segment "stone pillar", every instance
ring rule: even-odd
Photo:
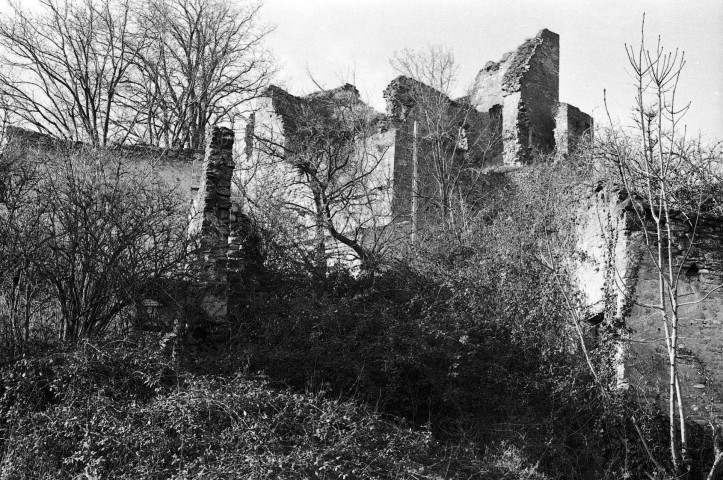
[[[227,257],[229,233],[229,224],[231,205],[231,186],[234,167],[233,155],[234,131],[224,127],[214,127],[207,147],[202,169],[199,189],[193,202],[192,213],[188,234],[197,249],[193,261],[194,273],[206,292],[201,306],[211,319],[224,322],[228,315],[228,290]]]
[[[592,139],[593,131],[593,121],[592,117],[573,106],[561,102],[558,106],[555,121],[555,141],[558,155],[562,158],[574,153],[579,143],[585,139]]]
[[[520,92],[514,92],[504,97],[502,125],[503,161],[505,165],[517,166],[529,163],[531,147],[531,127],[526,106],[521,99],[522,96]]]

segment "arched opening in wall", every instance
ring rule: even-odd
[[[687,278],[698,277],[700,272],[699,273],[699,268],[696,263],[692,263],[685,271],[685,275]]]

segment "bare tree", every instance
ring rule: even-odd
[[[37,165],[29,163],[12,148],[6,148],[0,159],[0,273],[0,334],[0,344],[8,355],[16,355],[27,343],[31,334],[31,319],[35,319],[47,304],[46,297],[43,293],[47,286],[39,277],[35,262],[38,257],[40,243],[33,240],[38,238],[39,213],[35,192],[40,180],[40,173]]]
[[[658,312],[665,339],[668,361],[668,422],[670,441],[670,457],[676,479],[688,475],[691,468],[686,425],[686,415],[679,370],[682,307],[706,300],[720,285],[707,292],[703,292],[690,302],[681,302],[680,285],[685,273],[684,268],[697,241],[699,220],[710,210],[720,209],[720,181],[710,169],[710,162],[700,144],[688,141],[681,120],[689,106],[679,107],[676,98],[681,72],[685,64],[684,54],[678,51],[668,52],[662,46],[659,38],[655,48],[651,50],[645,42],[643,21],[643,34],[639,47],[626,46],[636,90],[634,113],[635,127],[633,135],[621,130],[611,130],[608,141],[600,143],[598,153],[612,166],[627,195],[632,199],[632,214],[642,233],[645,253],[657,274],[657,303],[644,306]],[[688,229],[684,242],[675,233],[675,223],[682,223]],[[679,240],[685,243],[681,254],[675,254]]]
[[[0,64],[0,93],[7,99],[3,109],[39,131],[70,140],[78,140],[97,145],[125,142],[129,137],[155,145],[178,148],[202,148],[209,122],[234,121],[239,115],[243,104],[262,90],[273,71],[273,63],[261,44],[269,31],[258,23],[259,4],[245,3],[238,4],[225,0],[155,0],[149,3],[134,3],[130,0],[41,0],[39,10],[26,10],[18,3],[10,2],[12,15],[0,24]]]
[[[0,22],[0,46],[2,50],[0,77],[0,91],[7,100],[6,108],[18,118],[42,132],[49,133],[65,139],[86,141],[95,145],[104,145],[119,135],[114,128],[119,121],[118,96],[138,55],[147,45],[146,32],[133,28],[130,0],[112,0],[97,2],[93,0],[72,1],[68,0],[41,0],[39,11],[35,13],[25,9],[18,3],[10,2],[12,16]]]
[[[14,158],[6,151],[2,157],[10,167],[3,177],[5,188],[0,236],[1,266],[0,317],[18,341],[26,341],[32,328],[55,316],[58,338],[67,342],[99,335],[126,309],[137,305],[160,285],[175,277],[181,278],[187,253],[186,242],[187,212],[179,195],[172,187],[159,180],[146,168],[127,160],[127,152],[122,149],[105,149],[58,142],[40,149],[22,147]]]
[[[151,31],[152,42],[140,54],[139,71],[134,80],[134,87],[124,100],[130,109],[135,111],[132,127],[138,137],[152,144],[170,147],[202,148],[208,124],[224,121],[233,122],[240,114],[243,103],[256,97],[266,86],[275,69],[269,53],[261,45],[270,30],[259,24],[258,15],[260,4],[222,0],[155,0],[144,5],[139,15],[145,31]]]
[[[284,189],[292,194],[283,201],[285,211],[294,212],[300,219],[305,219],[314,233],[314,265],[318,272],[326,271],[328,236],[352,250],[361,263],[362,269],[372,269],[381,247],[380,238],[388,219],[382,217],[383,205],[389,205],[388,195],[391,184],[384,176],[382,165],[389,146],[377,141],[380,117],[359,99],[356,89],[348,84],[339,89],[324,91],[304,97],[295,97],[274,86],[267,94],[274,98],[281,114],[285,119],[283,132],[276,132],[260,124],[256,126],[254,141],[257,150],[262,156],[287,168],[292,172]]]

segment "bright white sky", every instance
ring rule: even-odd
[[[593,115],[597,122],[606,122],[603,104],[603,89],[607,89],[608,102],[613,119],[630,125],[630,107],[635,96],[628,77],[624,43],[639,43],[642,14],[646,12],[646,36],[651,42],[661,35],[664,47],[684,50],[688,62],[682,75],[678,98],[693,102],[686,119],[690,133],[700,133],[708,140],[723,140],[723,0],[674,1],[670,0],[503,0],[266,0],[261,13],[265,21],[277,27],[267,44],[281,63],[280,83],[295,93],[305,93],[316,89],[309,77],[310,72],[324,88],[333,88],[345,82],[354,83],[365,98],[378,110],[384,111],[382,91],[395,75],[388,61],[394,51],[406,48],[421,49],[430,44],[442,44],[452,48],[459,67],[459,92],[464,91],[487,61],[496,60],[545,27],[559,34],[561,45],[560,74],[560,101],[572,104]]]

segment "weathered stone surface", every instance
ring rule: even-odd
[[[412,155],[414,140],[414,122],[418,124],[417,148],[418,154],[418,196],[420,200],[419,211],[427,210],[426,200],[435,198],[438,189],[435,170],[440,167],[434,162],[445,162],[448,168],[454,168],[454,164],[467,163],[467,167],[475,165],[481,168],[488,163],[495,162],[501,149],[499,143],[500,117],[498,108],[490,112],[480,112],[465,98],[453,100],[443,93],[411,78],[400,76],[393,80],[383,93],[387,103],[387,114],[394,143],[393,170],[394,190],[392,212],[396,219],[408,219],[411,211],[413,166]],[[439,146],[432,142],[440,140],[444,142],[444,153],[439,154]]]
[[[504,96],[502,130],[503,156],[504,165],[513,166],[521,165],[529,163],[531,150],[530,146],[531,136],[531,127],[527,109],[523,101],[521,92],[516,92]]]
[[[573,281],[579,286],[582,304],[587,308],[583,318],[592,318],[606,315],[608,322],[621,322],[629,312],[637,281],[637,275],[642,253],[642,233],[635,228],[628,211],[629,201],[623,193],[613,188],[606,188],[601,185],[586,198],[581,199],[575,234],[576,242],[574,256]]]
[[[481,169],[501,165],[517,166],[529,163],[533,149],[551,151],[558,142],[569,152],[576,141],[567,137],[580,135],[586,128],[577,128],[578,121],[591,123],[589,116],[565,104],[559,108],[559,35],[545,29],[497,62],[489,62],[478,74],[471,95],[460,100],[451,99],[429,86],[404,76],[396,77],[383,92],[387,103],[385,120],[379,113],[378,131],[365,139],[383,149],[384,157],[380,163],[391,183],[390,205],[384,208],[390,221],[407,221],[411,210],[413,124],[419,112],[417,102],[426,100],[439,106],[447,124],[449,140],[465,147],[489,140],[490,145],[477,167]],[[330,99],[336,102],[359,102],[358,91],[352,85],[346,84],[336,89],[319,92],[302,97],[292,95],[278,87],[269,87],[247,131],[247,157],[265,155],[283,159],[293,148],[293,138],[304,119],[304,107],[319,100]],[[419,198],[434,198],[433,164],[422,161],[419,165]],[[297,182],[282,179],[288,185],[290,198],[301,199],[304,195]],[[423,139],[418,139],[419,159],[428,158]],[[253,137],[273,138],[266,145],[263,153]],[[556,133],[556,116],[560,116],[561,124]],[[459,148],[460,159],[469,148]],[[293,177],[290,173],[282,174],[278,171],[272,175]],[[420,204],[420,211],[426,208]]]
[[[517,49],[504,55],[500,62],[488,62],[477,76],[471,100],[479,111],[488,111],[496,105],[502,105],[504,157],[504,164],[509,165],[529,163],[531,150],[551,151],[555,145],[555,118],[559,97],[559,35],[544,28],[533,38],[527,40]]]
[[[199,185],[204,154],[204,150],[180,149],[168,149],[143,145],[113,146],[123,162],[128,166],[148,172],[157,179],[162,181],[175,190],[190,205],[195,191]],[[36,132],[17,127],[9,126],[6,132],[8,144],[26,150],[28,154],[41,156],[43,162],[52,161],[52,151],[61,148],[87,148],[87,146],[79,142],[72,144],[49,135]]]
[[[198,242],[198,252],[194,262],[198,276],[197,280],[203,284],[208,293],[202,301],[202,307],[210,318],[216,320],[224,320],[228,314],[228,241],[230,233],[230,211],[231,207],[230,194],[234,166],[233,154],[234,132],[226,127],[215,127],[209,140],[203,164],[199,188],[193,203],[188,231],[189,238]]]
[[[454,156],[480,171],[505,165],[511,168],[529,164],[533,149],[549,151],[559,142],[568,153],[577,140],[567,137],[579,135],[582,130],[570,127],[576,121],[590,119],[584,113],[566,105],[559,109],[559,35],[545,29],[497,62],[490,62],[478,73],[473,91],[469,96],[454,100],[429,86],[402,75],[392,80],[384,92],[386,115],[376,112],[376,130],[362,139],[356,138],[358,151],[364,149],[376,156],[379,164],[367,191],[374,192],[373,206],[364,214],[357,212],[348,224],[351,229],[372,224],[374,229],[384,225],[409,223],[411,210],[413,166],[413,122],[426,123],[420,116],[418,102],[425,101],[438,106],[446,141],[460,147]],[[237,174],[249,192],[270,185],[280,186],[273,194],[279,202],[294,203],[313,213],[312,201],[287,156],[294,151],[294,138],[308,120],[304,112],[326,103],[363,105],[354,86],[347,84],[336,89],[323,91],[304,96],[295,96],[278,87],[270,87],[259,101],[259,108],[250,121],[246,133],[246,158],[250,166]],[[425,142],[421,127],[418,139],[418,212],[434,211],[423,202],[436,198],[435,166],[430,158],[431,145]],[[484,153],[473,159],[473,145],[486,144]],[[555,133],[556,115],[564,122]],[[308,215],[299,222],[311,221]],[[424,215],[417,220],[424,223]]]
[[[667,398],[668,380],[668,364],[663,321],[660,312],[650,307],[660,303],[657,265],[644,243],[643,229],[630,205],[631,199],[617,189],[601,189],[579,203],[576,252],[576,267],[573,271],[573,279],[580,291],[587,319],[603,313],[607,326],[619,331],[616,362],[619,386],[632,386],[647,402],[659,402],[662,408]],[[692,419],[702,421],[712,417],[723,418],[723,410],[719,407],[723,402],[723,291],[718,288],[723,282],[723,218],[709,214],[700,214],[697,218],[673,213],[671,229],[674,237],[673,266],[682,273],[678,288],[679,302],[688,304],[679,307],[680,339],[679,372],[685,405],[689,407]]]
[[[285,217],[293,224],[306,226],[299,233],[298,242],[311,248],[319,242],[317,225],[324,222],[317,219],[314,198],[308,180],[301,175],[299,167],[314,146],[308,135],[320,129],[348,139],[349,151],[342,151],[338,144],[315,159],[322,169],[326,168],[327,153],[336,156],[349,154],[347,168],[334,174],[334,181],[349,180],[348,175],[363,180],[365,192],[363,201],[355,200],[342,211],[335,212],[335,219],[349,231],[360,231],[391,223],[392,187],[395,130],[384,114],[377,112],[360,100],[358,92],[354,86],[347,84],[339,88],[300,96],[293,95],[278,87],[270,87],[260,100],[258,109],[249,124],[246,134],[246,156],[242,158],[236,175],[248,198],[261,198],[271,208],[281,208]],[[350,254],[350,248],[327,236],[323,239],[330,265],[337,261],[331,258],[345,259]],[[361,185],[354,180],[350,185]]]
[[[723,399],[723,291],[717,289],[723,282],[723,218],[707,214],[699,216],[695,229],[695,218],[674,217],[675,250],[673,260],[675,268],[680,268],[682,275],[679,285],[679,302],[688,304],[680,307],[680,359],[684,373],[683,390],[686,404],[699,406],[693,417],[704,422],[711,417],[723,418],[723,410],[719,407]],[[665,390],[668,381],[667,374],[666,351],[662,321],[658,313],[642,305],[658,303],[657,282],[657,270],[646,252],[641,264],[635,302],[625,325],[631,329],[630,337],[632,341],[627,360],[631,378],[639,384],[643,392],[649,395],[658,389]],[[638,368],[639,360],[650,357],[658,368],[646,370]],[[684,261],[685,251],[690,247],[690,253]],[[705,385],[703,389],[695,388],[695,384]]]

